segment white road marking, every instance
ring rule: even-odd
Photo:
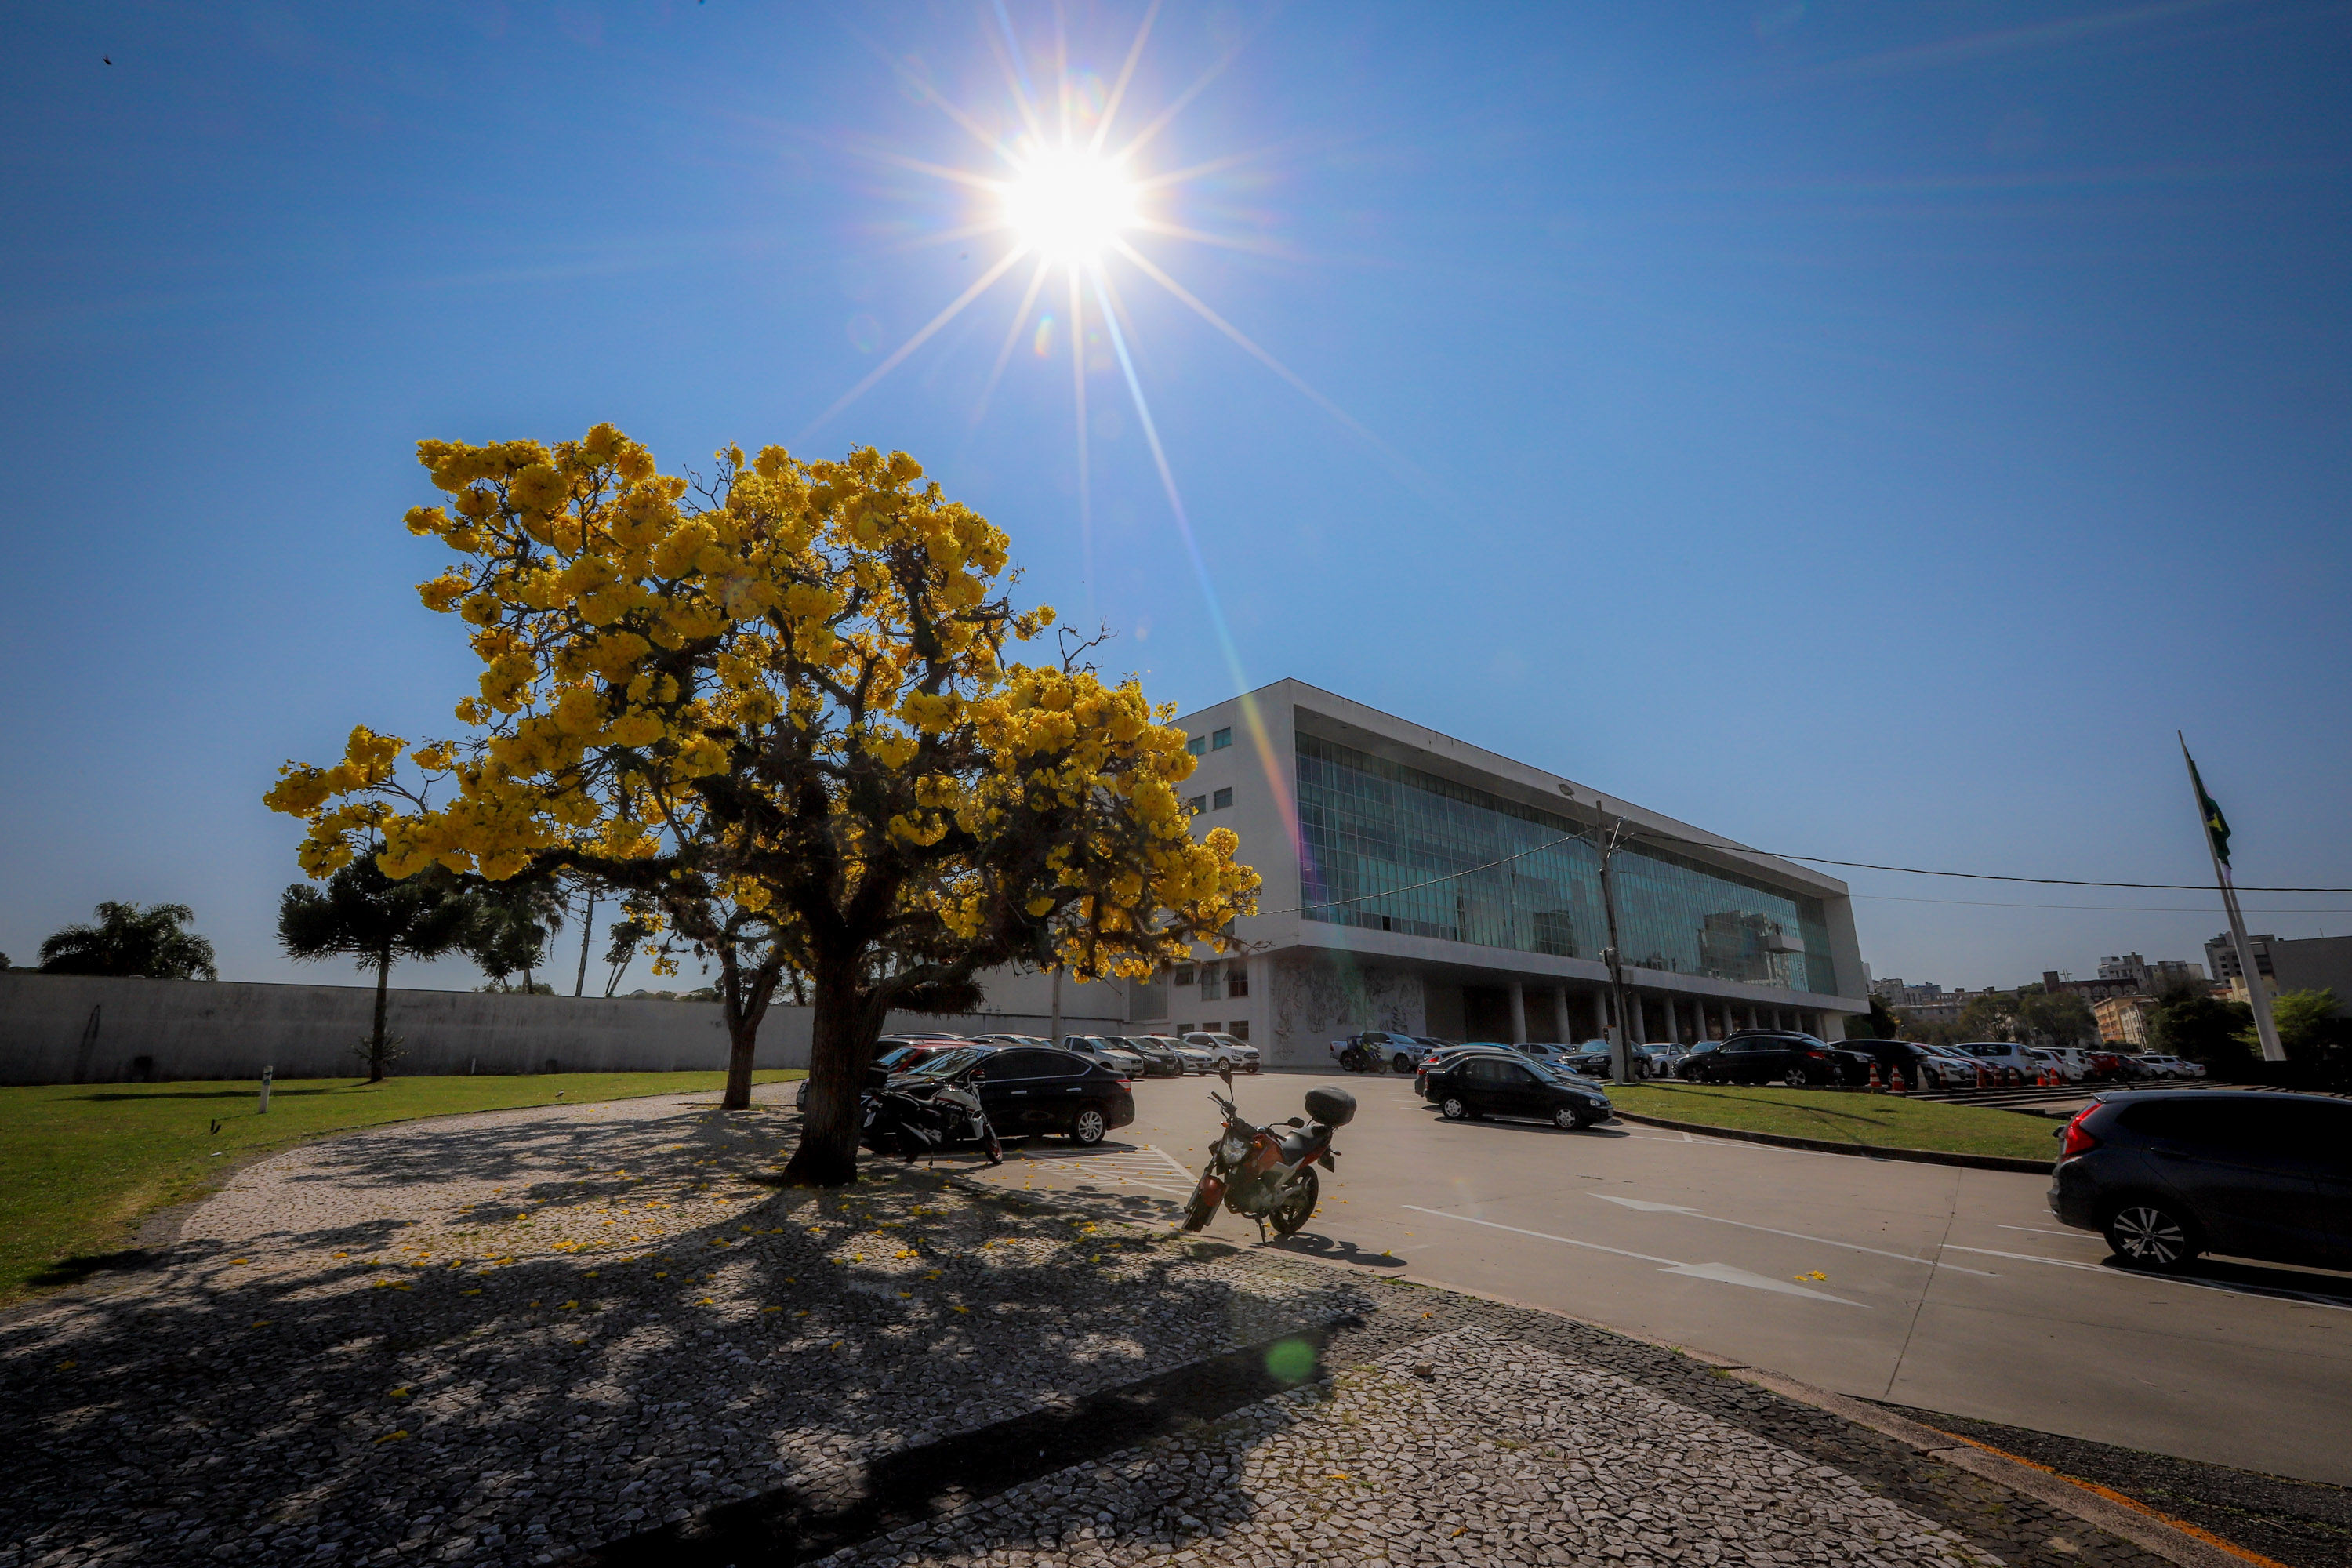
[[[2000,1224],[1996,1227],[2005,1229],[2064,1237],[2080,1241],[2095,1242],[2103,1240],[2096,1233],[2069,1230],[2063,1231],[2036,1227]]]
[[[1181,1197],[1190,1196],[1192,1186],[1176,1187],[1166,1184],[1171,1174],[1189,1184],[1193,1175],[1156,1145],[1147,1145],[1135,1150],[1101,1152],[1070,1150],[1038,1152],[1021,1151],[1009,1156],[1002,1171],[1009,1174],[1020,1163],[1069,1168],[1072,1174],[1081,1171],[1088,1177],[1118,1184],[1139,1186]]]
[[[2304,1302],[2352,1312],[2352,1300],[2326,1295],[2286,1289],[2109,1268],[2104,1265],[1946,1244],[1949,1249],[2039,1263],[2090,1272],[2132,1283],[2160,1283],[2272,1299]]]
[[[1692,1207],[1594,1193],[1589,1195],[1642,1212],[1675,1214],[1778,1236],[1936,1268],[1940,1266],[1959,1272],[1992,1278],[1998,1275],[1942,1262],[1938,1259],[1891,1251],[1712,1215]]]
[[[1408,1205],[1402,1206],[1411,1211],[1661,1265],[1663,1272],[1868,1309],[1867,1305],[1719,1263],[1692,1264],[1455,1214]]]

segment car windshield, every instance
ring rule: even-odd
[[[984,1059],[991,1052],[985,1047],[964,1047],[933,1053],[908,1070],[908,1076],[929,1078],[949,1078]]]

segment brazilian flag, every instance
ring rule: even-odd
[[[2189,765],[2202,820],[2215,856],[2225,866],[2230,864],[2229,844],[2231,830],[2221,809],[2206,790],[2191,757]]]

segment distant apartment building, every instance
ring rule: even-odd
[[[2143,1048],[2149,1041],[2149,1017],[2155,1005],[2152,998],[2137,994],[2120,994],[2102,998],[2092,1005],[2101,1040]]]
[[[2122,980],[2130,982],[2133,990],[2149,995],[2181,982],[2203,982],[2207,974],[2204,966],[2186,960],[2145,960],[2140,954],[2136,952],[2101,958],[2097,968],[2100,981]]]
[[[2141,981],[2129,977],[2103,975],[2095,979],[2076,980],[2063,978],[2059,972],[2045,971],[2042,977],[2043,992],[2053,994],[2072,994],[2094,1003],[2103,998],[2144,994],[2144,986]]]
[[[1890,1008],[1913,1009],[1940,1005],[1945,993],[1940,985],[1933,983],[1909,984],[1897,976],[1874,982],[1872,989]]]
[[[2236,984],[2242,981],[2242,971],[2239,957],[2229,933],[2223,932],[2208,942],[2205,946],[2209,972],[2216,981]],[[2252,950],[2258,972],[2265,977],[2276,981],[2271,947],[2280,940],[2273,934],[2250,936],[2249,944]]]

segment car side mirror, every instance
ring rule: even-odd
[[[1219,1068],[1219,1076],[1227,1088],[1231,1088],[1233,1084],[1233,1075],[1230,1064],[1222,1064]]]
[[[1295,1116],[1288,1120],[1286,1124],[1295,1128],[1303,1128],[1306,1124],[1302,1118]]]

